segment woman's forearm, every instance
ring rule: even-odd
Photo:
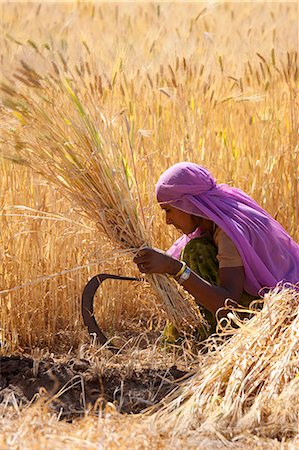
[[[244,287],[244,271],[243,267],[232,267],[228,268],[223,268],[219,270],[220,286],[214,286],[191,270],[190,277],[183,283],[183,287],[194,297],[196,303],[206,308],[211,312],[215,314],[218,309],[224,306],[226,299],[229,298],[237,302],[239,301]],[[174,259],[172,260],[171,271],[169,273],[173,275],[182,266],[182,262]]]
[[[244,271],[243,267],[231,267],[219,269],[219,286],[214,286],[202,278],[192,271],[189,279],[183,282],[183,287],[194,297],[196,302],[207,309],[214,314],[219,308],[223,307],[226,299],[229,298],[238,302],[242,293],[244,285]],[[182,267],[182,261],[172,257],[164,252],[156,249],[144,248],[135,256],[134,261],[138,266],[139,270],[144,273],[160,273],[168,274],[172,276],[176,276]]]
[[[195,299],[196,303],[208,309],[211,313],[215,314],[218,309],[224,306],[225,300],[232,297],[228,290],[220,286],[216,286],[212,285],[208,282],[200,277],[195,273],[191,270],[191,274],[188,280],[183,283],[184,289],[188,291]]]

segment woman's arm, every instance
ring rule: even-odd
[[[211,311],[214,315],[218,309],[224,306],[225,300],[229,298],[238,302],[240,299],[244,286],[244,271],[243,267],[228,267],[219,269],[219,286],[215,286],[209,283],[192,271],[189,279],[183,283],[183,287],[194,297],[196,302]],[[148,248],[141,250],[134,260],[141,272],[146,273],[160,273],[174,275],[179,271],[182,266],[182,262],[159,250]]]
[[[188,280],[182,286],[195,298],[196,302],[211,311],[214,315],[218,309],[224,306],[225,300],[228,298],[239,302],[244,286],[244,271],[243,267],[228,267],[219,269],[219,286],[212,285],[192,271]]]

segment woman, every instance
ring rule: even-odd
[[[244,306],[248,306],[249,302],[263,293],[265,289],[273,288],[280,282],[298,283],[299,279],[299,247],[291,238],[279,223],[275,220],[252,199],[241,190],[222,184],[218,185],[206,169],[193,163],[183,162],[170,167],[160,178],[156,187],[157,200],[166,213],[166,224],[171,224],[183,232],[183,236],[177,240],[167,253],[151,248],[144,249],[133,259],[142,273],[162,273],[174,276],[195,299],[202,308],[211,326],[211,332],[215,331],[215,314],[218,309],[224,306],[225,300],[229,298]]]

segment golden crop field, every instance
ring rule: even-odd
[[[162,172],[177,161],[192,161],[207,167],[218,181],[243,189],[283,225],[295,241],[299,241],[298,46],[299,11],[297,2],[120,2],[0,2],[0,50],[1,83],[0,109],[1,259],[0,282],[0,419],[1,425],[0,448],[112,448],[220,448],[297,448],[299,432],[298,295],[293,289],[270,292],[266,308],[226,342],[214,342],[216,351],[198,354],[195,343],[186,339],[182,348],[166,347],[161,344],[161,333],[167,320],[176,321],[183,317],[194,318],[193,307],[170,281],[155,276],[145,281],[106,280],[95,299],[95,315],[104,334],[118,342],[122,349],[117,355],[91,341],[81,319],[81,292],[89,279],[100,272],[139,277],[132,259],[141,245],[148,244],[166,250],[179,235],[167,225],[155,198],[155,185]],[[178,390],[164,398],[179,383]]]

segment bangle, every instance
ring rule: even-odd
[[[184,261],[180,261],[182,262],[182,265],[179,271],[174,275],[172,276],[175,278],[176,278],[180,277],[185,270],[187,266],[185,262]]]
[[[178,280],[178,283],[181,285],[186,281],[188,280],[191,274],[191,271],[189,267],[187,266],[186,265],[185,269],[181,275]]]

